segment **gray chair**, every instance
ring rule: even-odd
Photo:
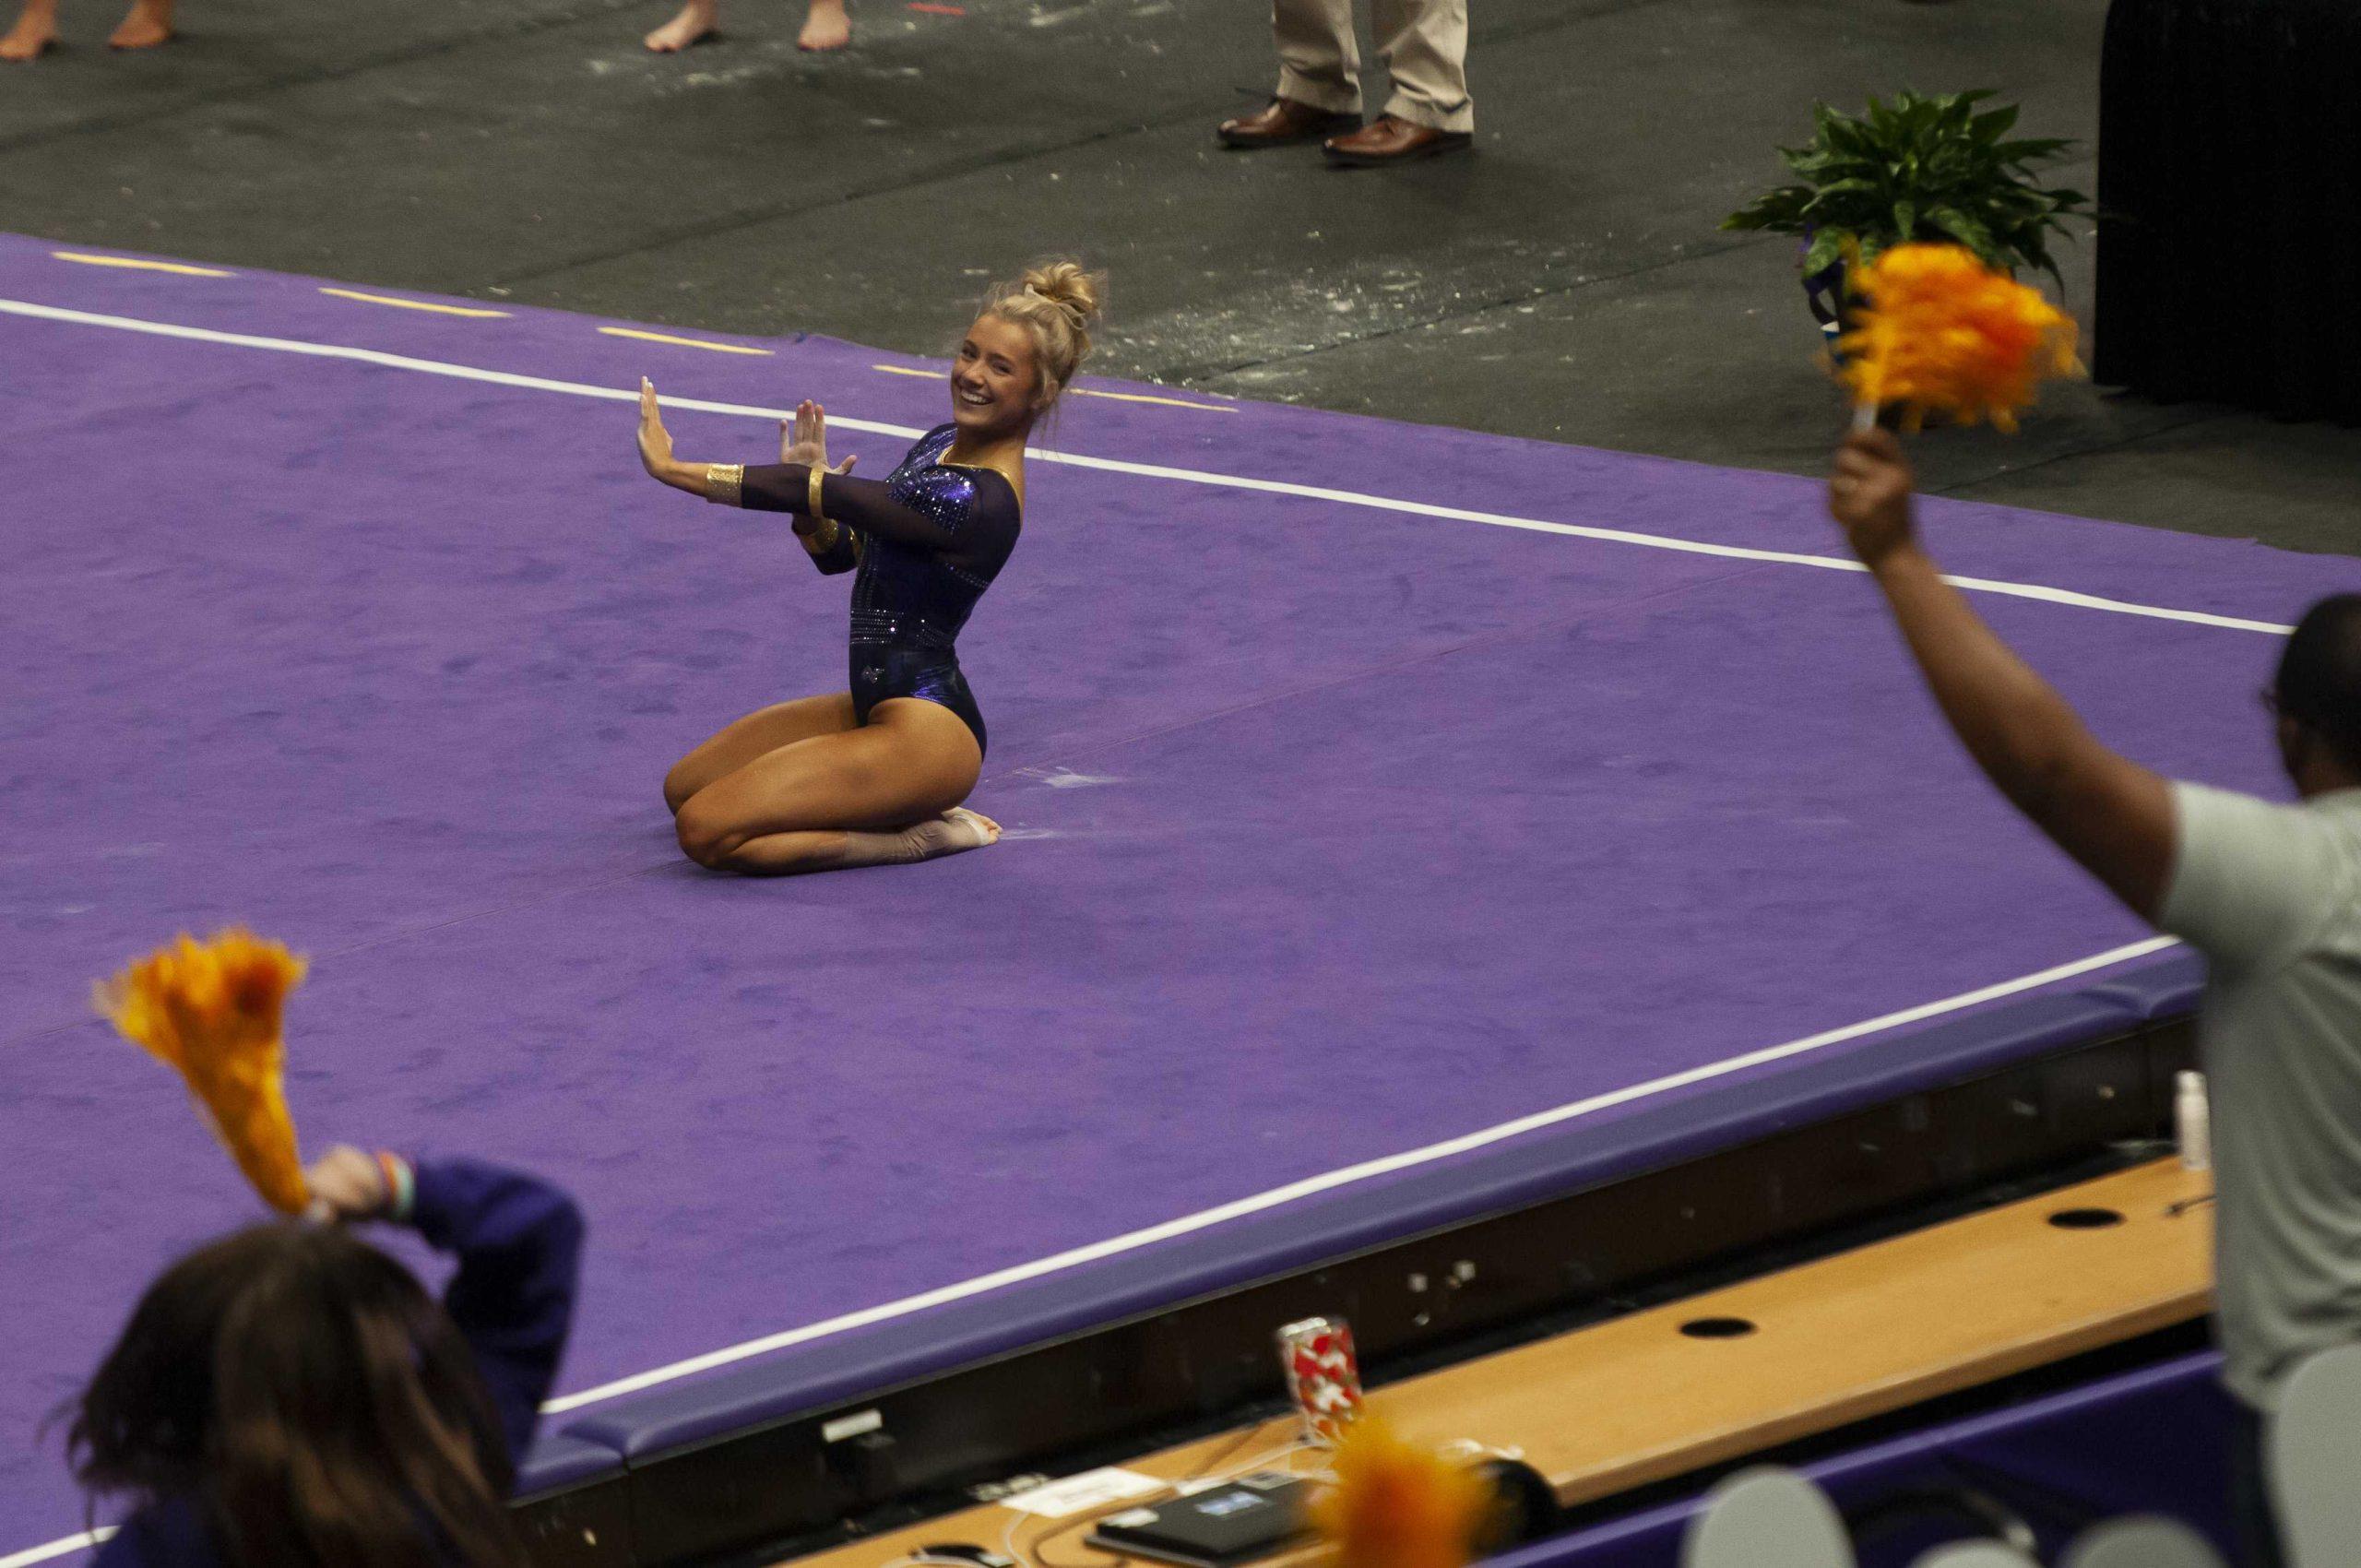
[[[1855,1568],[1856,1558],[1842,1518],[1825,1494],[1809,1479],[1786,1470],[1761,1467],[1726,1479],[1713,1489],[1683,1539],[1682,1568]]]
[[[1996,1541],[1984,1540],[1948,1544],[1919,1557],[1913,1568],[2039,1568],[2033,1560],[2009,1546]]]
[[[2223,1560],[2204,1538],[2179,1521],[2155,1516],[2130,1516],[2098,1526],[2077,1539],[2058,1568],[2225,1568]]]
[[[2345,1346],[2318,1354],[2300,1364],[2287,1379],[2267,1436],[2267,1461],[2286,1557],[2293,1568],[2348,1568],[2361,1561],[2361,1462],[2355,1457],[2361,1445],[2361,1346]]]

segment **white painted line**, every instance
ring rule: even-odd
[[[115,1527],[104,1526],[93,1531],[74,1535],[0,1558],[0,1568],[30,1568],[33,1565],[101,1544],[115,1533]]]
[[[1035,461],[1143,477],[1302,498],[1397,514],[1442,518],[1713,557],[1858,573],[1866,570],[1851,558],[1726,545],[1629,530],[1568,524],[1270,480],[1035,449],[1026,454]],[[231,346],[344,361],[494,385],[622,402],[637,402],[638,389],[599,386],[336,345],[231,333],[0,299],[0,314]],[[2293,630],[2286,624],[2130,602],[2057,588],[1976,577],[1948,576],[1946,580],[1965,590],[2129,615],[2282,636]],[[667,397],[660,399],[668,408],[777,420],[793,417],[789,410]],[[833,422],[848,430],[913,438],[924,433],[917,428],[833,415]]]
[[[1112,1257],[1356,1183],[1453,1157],[1612,1108],[2073,978],[2177,945],[2175,938],[2158,936],[1999,983],[1546,1110],[1453,1138],[1306,1179],[1160,1224],[922,1293],[736,1345],[551,1400],[541,1408],[553,1416],[765,1354],[916,1313]]]

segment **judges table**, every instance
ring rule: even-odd
[[[1410,1437],[1438,1444],[1464,1440],[1520,1451],[1568,1505],[1596,1501],[2200,1317],[2211,1298],[2210,1177],[2162,1160],[1402,1382],[1371,1401]],[[1079,1544],[1095,1510],[1045,1520],[998,1505],[976,1508],[798,1560],[801,1568],[883,1568],[934,1542],[1003,1548],[1038,1568],[1092,1568],[1122,1561]],[[1216,1436],[1128,1461],[1125,1468],[1171,1482],[1223,1472],[1290,1443],[1291,1418]]]

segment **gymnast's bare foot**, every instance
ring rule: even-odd
[[[129,11],[109,38],[110,48],[124,51],[158,47],[172,38],[172,18],[174,0],[135,0]]]
[[[28,0],[22,11],[7,33],[0,36],[0,62],[30,62],[35,60],[54,42],[56,33],[54,0]]]
[[[680,52],[715,35],[718,0],[687,0],[680,13],[670,21],[646,36],[645,44],[649,51],[659,53]]]
[[[1002,836],[998,823],[963,808],[954,808],[938,816],[898,830],[789,833],[753,840],[731,858],[700,860],[709,866],[760,874],[778,874],[913,863],[966,852],[991,845]]]
[[[831,52],[846,48],[850,37],[850,26],[844,0],[811,0],[805,21],[797,40],[799,49],[808,52]]]
[[[906,831],[903,837],[914,851],[913,861],[938,858],[988,846],[997,841],[1003,833],[999,823],[964,808],[954,808],[933,821],[920,824]]]

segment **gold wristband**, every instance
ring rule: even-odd
[[[744,466],[736,464],[713,464],[706,467],[704,479],[704,495],[708,502],[742,507]]]
[[[817,463],[808,467],[808,485],[807,490],[808,514],[815,522],[831,528],[830,542],[833,542],[833,526],[824,511],[824,481],[827,470]]]

